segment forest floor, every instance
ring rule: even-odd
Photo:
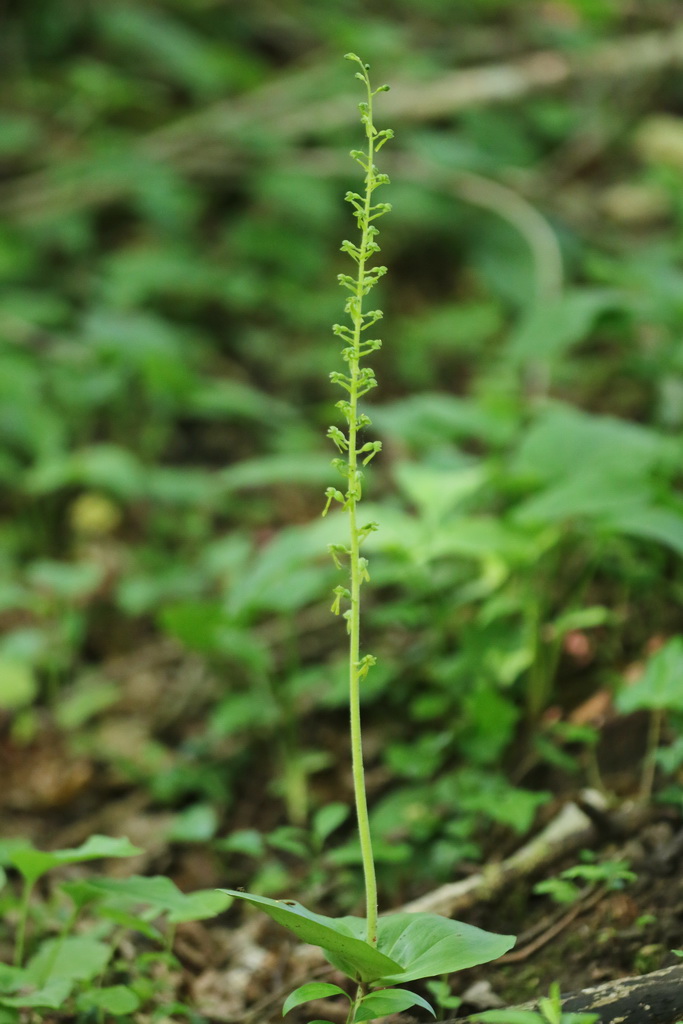
[[[622,977],[644,974],[679,962],[673,950],[683,945],[683,886],[680,869],[683,858],[683,835],[678,808],[652,800],[646,809],[618,825],[612,811],[633,802],[640,785],[639,762],[643,720],[630,718],[612,720],[598,750],[606,790],[620,793],[607,813],[583,819],[584,832],[561,843],[550,857],[542,858],[531,874],[522,874],[487,899],[485,892],[457,917],[490,930],[519,936],[515,948],[498,962],[451,977],[452,994],[462,998],[459,1014],[539,997],[556,980],[564,993]],[[96,869],[112,875],[167,874],[183,891],[232,885],[218,854],[207,842],[179,843],[170,839],[173,813],[156,805],[147,786],[124,783],[111,766],[103,767],[95,751],[103,744],[143,745],[155,728],[153,716],[172,704],[172,687],[164,704],[155,688],[163,685],[163,673],[148,672],[146,690],[138,672],[135,687],[100,721],[94,745],[81,749],[68,735],[45,726],[30,743],[5,742],[2,755],[3,786],[0,791],[0,835],[28,837],[39,848],[73,847],[94,833],[124,835],[146,852],[131,860],[107,862]],[[233,908],[218,919],[179,925],[174,948],[183,969],[167,979],[177,998],[197,1007],[206,1021],[251,1024],[280,1020],[282,1000],[293,987],[312,978],[341,981],[317,956],[297,946],[269,919]],[[580,863],[584,840],[597,863],[625,862],[635,878],[613,883],[608,878],[578,881],[579,894],[573,902],[558,903],[533,891],[536,884]],[[517,845],[531,844],[543,825],[581,796],[549,772],[543,779],[544,789],[558,789],[532,833]],[[312,1007],[331,1021],[341,1020],[339,1007],[331,1004]],[[490,864],[515,853],[509,838],[504,852],[490,850]],[[473,864],[456,874],[453,881],[483,869]],[[238,806],[233,812],[236,820],[246,815]],[[253,799],[245,785],[245,800]]]

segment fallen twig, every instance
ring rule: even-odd
[[[625,978],[584,989],[566,996],[562,1000],[563,1011],[576,1013],[591,1012],[598,1014],[599,1024],[676,1024],[683,1014],[683,965],[676,965],[639,977]],[[442,1024],[472,1024],[478,1017],[474,1013],[471,1018],[458,1018],[447,1020]],[[537,1005],[534,1001],[513,1008],[520,1010],[533,1010]]]
[[[573,801],[563,807],[541,832],[509,857],[497,864],[488,865],[482,872],[460,881],[447,884],[403,906],[401,910],[412,912],[431,912],[450,916],[464,912],[478,902],[490,900],[516,880],[527,876],[565,855],[595,843],[599,835],[598,817],[592,818]],[[611,814],[601,811],[613,828],[633,830],[640,826],[652,813],[646,804],[625,805]],[[586,802],[595,804],[598,794],[586,794]]]

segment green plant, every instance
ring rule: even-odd
[[[142,852],[126,839],[92,835],[80,847],[45,852],[20,839],[0,842],[0,904],[8,918],[16,916],[18,922],[15,935],[13,965],[0,966],[0,1023],[11,1024],[19,1021],[21,1012],[55,1010],[66,1005],[78,1020],[103,1021],[105,1016],[129,1015],[139,1009],[162,1006],[167,1000],[166,983],[156,979],[150,968],[154,962],[177,967],[172,948],[176,924],[213,916],[230,905],[227,896],[209,889],[184,895],[169,878],[133,876],[126,878],[90,877],[58,882],[53,888],[50,899],[32,900],[37,882],[54,870],[99,859],[130,857]],[[134,931],[154,948],[138,954],[131,964],[120,963],[118,949],[124,934]],[[16,871],[22,879],[21,893],[17,898],[6,871]],[[116,979],[123,970],[130,977],[125,985]]]
[[[507,1009],[486,1011],[481,1014],[474,1015],[472,1019],[478,1022],[487,1022],[487,1024],[595,1024],[599,1019],[599,1014],[590,1012],[563,1012],[559,984],[553,983],[550,988],[548,997],[542,997],[538,1002],[538,1011],[519,1009]]]
[[[355,275],[339,274],[340,285],[350,293],[344,306],[350,325],[334,324],[333,333],[342,340],[346,371],[329,375],[346,393],[337,405],[346,422],[346,433],[333,425],[327,432],[341,454],[332,462],[345,480],[345,491],[330,486],[326,492],[325,516],[334,501],[348,514],[349,543],[331,545],[330,552],[337,568],[348,562],[349,584],[335,587],[332,611],[345,617],[349,638],[349,691],[352,767],[356,813],[365,888],[366,918],[332,918],[314,914],[295,901],[270,899],[256,894],[227,889],[221,891],[260,908],[305,941],[320,946],[328,960],[357,984],[353,997],[335,984],[315,982],[302,985],[285,1000],[283,1013],[314,998],[337,994],[349,1000],[347,1024],[356,1024],[418,1005],[434,1013],[428,1002],[419,995],[393,986],[483,963],[501,956],[514,942],[514,937],[498,935],[435,915],[398,913],[378,918],[376,877],[364,776],[360,707],[360,686],[375,662],[374,656],[360,653],[361,584],[369,580],[367,559],[361,554],[361,544],[378,526],[373,520],[360,526],[358,515],[362,492],[363,468],[382,447],[378,441],[362,441],[359,434],[371,421],[359,408],[359,400],[377,385],[373,370],[361,361],[380,347],[380,342],[365,335],[382,316],[381,310],[364,310],[364,299],[387,270],[384,266],[371,266],[372,257],[379,251],[376,221],[390,209],[389,204],[375,201],[374,191],[390,180],[375,165],[375,155],[392,135],[390,129],[378,130],[373,121],[373,98],[388,87],[372,89],[367,66],[354,53],[346,56],[361,68],[356,74],[366,89],[366,99],[359,105],[367,148],[350,153],[364,171],[365,193],[348,192],[345,199],[352,205],[361,239],[358,244],[345,240],[340,248],[356,263]]]
[[[534,886],[533,893],[549,895],[555,902],[562,904],[575,902],[585,891],[575,884],[575,880],[586,882],[591,885],[601,885],[610,890],[619,890],[627,884],[636,881],[637,877],[627,861],[609,859],[599,862],[591,862],[594,855],[587,851],[583,851],[582,856],[585,862],[563,871],[557,876],[542,880]]]
[[[425,985],[437,1006],[437,1020],[443,1020],[446,1015],[446,1011],[456,1009],[462,1004],[462,999],[458,996],[452,995],[449,983],[445,978],[428,980]]]
[[[650,799],[654,783],[658,750],[666,714],[683,712],[683,692],[680,681],[683,668],[683,636],[674,636],[650,656],[641,677],[632,686],[624,686],[617,695],[616,703],[619,711],[626,714],[639,710],[649,711],[649,727],[641,780],[641,798]]]

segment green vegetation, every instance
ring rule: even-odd
[[[601,885],[610,890],[622,889],[625,884],[635,881],[637,877],[625,860],[607,860],[596,863],[590,851],[583,851],[584,863],[564,870],[557,876],[547,878],[535,885],[533,891],[538,894],[545,894],[559,904],[571,904],[596,886]],[[575,879],[589,884],[589,889],[583,889],[575,883]]]
[[[360,361],[382,346],[378,339],[369,340],[365,334],[383,316],[380,310],[365,311],[364,300],[387,269],[370,263],[379,249],[375,221],[391,209],[389,204],[376,202],[376,188],[389,183],[388,176],[379,172],[374,162],[376,153],[394,133],[374,127],[373,98],[388,87],[371,88],[368,66],[352,53],[345,57],[361,67],[356,76],[365,86],[367,97],[359,106],[367,149],[350,151],[364,173],[364,193],[347,192],[346,198],[354,208],[360,239],[357,245],[345,239],[341,247],[356,263],[356,276],[339,274],[339,283],[350,292],[344,307],[352,326],[334,324],[334,332],[345,344],[342,354],[349,373],[332,372],[331,378],[347,395],[336,404],[346,421],[346,435],[333,425],[327,432],[345,459],[335,458],[332,463],[346,480],[345,492],[329,487],[324,516],[335,501],[348,513],[349,543],[329,545],[336,568],[348,563],[349,587],[335,586],[332,610],[340,615],[342,600],[350,607],[344,612],[349,638],[349,693],[353,787],[365,889],[366,919],[348,917],[332,919],[314,915],[292,900],[271,900],[255,894],[226,889],[221,892],[259,907],[301,939],[320,946],[327,960],[357,984],[354,1000],[336,984],[311,982],[298,987],[285,1001],[283,1013],[313,999],[338,994],[350,1001],[346,1024],[356,1024],[418,1005],[435,1014],[429,1003],[420,995],[390,986],[450,972],[494,960],[514,945],[514,937],[493,934],[434,914],[391,914],[378,921],[377,887],[364,772],[359,689],[377,660],[371,655],[360,655],[360,585],[370,580],[367,561],[360,553],[362,542],[378,528],[375,521],[359,526],[358,517],[362,494],[363,468],[381,448],[380,442],[361,442],[359,433],[371,424],[368,416],[359,410],[359,400],[377,384],[374,372]]]
[[[627,11],[611,0],[461,5],[395,0],[368,9],[353,0],[236,5],[210,0],[104,4],[42,2],[11,6],[0,34],[3,99],[0,130],[0,819],[2,834],[39,849],[74,848],[90,833],[126,834],[129,821],[105,816],[108,805],[136,793],[162,842],[143,870],[203,891],[225,883],[276,899],[292,892],[331,921],[360,911],[373,931],[372,862],[381,906],[394,907],[511,849],[533,828],[551,795],[588,783],[637,795],[683,807],[683,711],[680,698],[683,501],[681,93],[670,4],[657,0]],[[373,239],[338,249],[356,187],[344,157],[357,131],[344,51],[362,52],[393,89],[382,101],[398,139],[381,152],[391,177],[392,225],[381,256],[392,272],[371,282],[392,327],[392,345],[371,354],[383,387],[363,403],[375,437],[356,441],[357,412],[332,431],[345,481],[321,520],[319,494],[331,481],[324,431],[332,400],[328,374],[369,385],[359,308],[337,334],[352,355],[339,375],[328,333],[340,305],[336,279]],[[96,878],[49,873],[29,892],[14,853],[2,846],[0,961],[27,972],[37,956],[41,977],[2,973],[3,1023],[27,1014],[58,946],[87,932],[110,953],[87,977],[58,978],[66,1020],[126,1015],[88,1002],[95,978],[106,988],[143,977],[106,896],[84,903],[73,933],[67,886]],[[363,646],[378,663],[350,656],[363,718],[367,820],[357,840],[347,766],[348,652],[324,607],[333,588],[356,639],[363,558],[372,558],[372,588],[363,588]],[[606,717],[632,716],[627,767],[613,765],[600,718],[574,714],[599,693],[616,695]],[[167,910],[143,901],[115,908],[123,916],[144,904],[143,956],[170,955]],[[381,443],[355,525],[351,459],[371,458]],[[342,586],[325,547],[345,566],[344,520],[350,517],[354,580]],[[138,1006],[161,1014],[167,996],[140,992]],[[199,877],[185,868],[202,851]]]
[[[167,877],[87,878],[64,881],[55,887],[50,904],[32,909],[31,897],[36,884],[48,871],[103,858],[126,858],[142,852],[126,840],[93,835],[81,847],[44,852],[21,840],[7,840],[0,844],[0,886],[5,890],[0,897],[3,913],[18,918],[13,965],[4,964],[0,973],[0,1020],[5,1024],[19,1022],[21,1012],[60,1009],[80,1019],[104,1020],[106,1016],[123,1017],[142,1009],[159,1013],[176,1012],[173,985],[157,969],[174,970],[180,966],[172,951],[174,929],[178,923],[208,918],[225,909],[231,901],[222,894],[208,890],[185,895]],[[132,964],[116,956],[118,946],[126,932],[142,936],[152,948],[139,953]],[[15,869],[22,878],[23,890],[18,900],[5,887],[7,880],[4,867]],[[35,934],[30,957],[25,959],[25,943],[30,913]],[[105,983],[110,974],[125,977],[125,983]]]

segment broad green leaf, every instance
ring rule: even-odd
[[[220,852],[236,852],[252,857],[261,857],[265,849],[264,836],[255,829],[240,829],[233,832],[224,838],[217,840],[214,845]]]
[[[38,952],[31,958],[26,966],[26,979],[41,989],[52,981],[67,982],[70,986],[73,981],[90,981],[103,971],[114,951],[112,947],[87,935],[68,935],[65,939],[48,939],[40,945]]]
[[[80,847],[47,852],[29,848],[19,848],[10,853],[10,862],[30,884],[34,882],[50,869],[61,865],[78,863],[101,858],[116,858],[133,856],[142,852],[140,848],[136,847],[123,837],[117,838],[100,835],[92,835]]]
[[[616,532],[639,538],[656,541],[670,548],[679,554],[683,554],[683,516],[669,509],[647,506],[643,506],[637,509],[620,511],[611,514],[605,524]]]
[[[312,827],[313,834],[320,844],[323,844],[328,837],[346,820],[350,812],[349,805],[339,802],[333,802],[322,807],[317,811],[313,818]]]
[[[388,955],[406,966],[402,971],[384,975],[382,981],[386,983],[404,983],[414,980],[450,973],[495,960],[509,950],[515,943],[515,936],[491,933],[470,925],[433,914],[421,914],[399,913],[380,918],[378,925],[378,948]]]
[[[461,466],[436,467],[415,463],[402,462],[394,469],[399,486],[408,499],[419,511],[422,518],[432,523],[440,521],[464,500],[468,498],[485,484],[488,475],[482,466],[468,462]]]
[[[30,705],[36,696],[38,688],[33,667],[25,662],[17,659],[2,657],[0,661],[0,708],[9,711],[14,711]]]
[[[25,986],[26,982],[26,975],[25,968],[18,967],[3,963],[0,963],[0,993],[10,993],[18,990]]]
[[[307,452],[305,460],[298,455],[278,455],[262,456],[258,458],[241,460],[233,466],[219,472],[217,479],[228,494],[240,489],[266,487],[271,487],[278,484],[298,484],[302,486],[323,486],[330,480],[330,464],[328,456],[319,456],[313,452]]]
[[[146,490],[146,477],[143,466],[130,451],[112,444],[94,444],[64,455],[55,455],[40,462],[26,475],[26,488],[32,495],[44,495],[70,485],[80,485],[93,490],[112,494],[123,499],[139,498]]]
[[[544,409],[526,432],[510,467],[513,473],[538,482],[561,481],[587,473],[597,479],[602,473],[606,479],[623,479],[640,480],[658,465],[676,458],[675,446],[670,439],[653,430],[635,423],[608,416],[593,415],[570,406],[556,403]]]
[[[247,893],[231,890],[220,890],[263,909],[275,920],[287,927],[305,941],[322,947],[327,959],[348,975],[367,982],[400,983],[455,971],[494,960],[511,948],[516,937],[496,934],[436,915],[400,913],[380,918],[378,925],[378,942],[376,950],[363,939],[366,925],[364,919],[353,917],[334,919],[314,914],[294,901],[277,901]]]
[[[164,631],[176,637],[191,650],[196,650],[206,654],[214,653],[217,649],[218,635],[221,628],[230,623],[221,604],[217,601],[187,600],[165,605],[159,613],[159,621]]]
[[[171,924],[193,921],[203,920],[214,917],[228,908],[232,901],[227,899],[225,895],[215,890],[199,890],[183,895],[182,904],[176,908],[169,911],[168,919]]]
[[[208,804],[196,803],[178,813],[169,831],[168,838],[173,841],[188,842],[207,842],[214,837],[218,827],[218,819],[214,807]]]
[[[116,703],[120,698],[120,688],[113,682],[94,675],[83,675],[67,692],[60,693],[60,701],[55,710],[55,717],[60,727],[68,732],[82,727],[87,721]]]
[[[5,996],[0,997],[0,1004],[7,1007],[38,1008],[59,1009],[68,997],[72,987],[71,981],[55,978],[42,987],[28,994],[13,997]]]
[[[132,989],[123,985],[115,985],[98,988],[92,988],[80,994],[78,998],[78,1008],[84,1011],[94,1010],[101,1010],[106,1013],[118,1016],[135,1012],[140,1006],[140,1000]]]
[[[435,1013],[429,1002],[422,997],[410,991],[401,989],[387,989],[371,993],[364,997],[354,1015],[354,1024],[390,1014],[399,1013],[415,1005],[419,1005],[436,1017]]]
[[[305,984],[297,988],[288,996],[283,1005],[282,1014],[284,1017],[291,1009],[308,1001],[334,995],[341,995],[350,1000],[349,995],[342,989],[338,986],[330,983],[318,982],[314,982]]]
[[[368,407],[372,421],[381,433],[393,439],[406,441],[413,448],[431,450],[449,440],[465,437],[479,438],[494,446],[504,443],[514,434],[516,423],[514,412],[504,409],[489,410],[479,401],[457,397],[440,392],[426,392],[412,395],[377,407]]]
[[[621,474],[618,469],[607,474],[601,467],[588,467],[580,472],[572,474],[541,491],[522,503],[514,512],[513,520],[518,524],[551,523],[577,518],[604,518],[607,524],[618,521],[613,517],[626,509],[629,515],[637,517],[643,505],[643,497],[647,494],[648,484],[643,478],[635,479],[629,474]]]
[[[199,890],[193,893],[185,894],[166,876],[133,876],[125,879],[100,878],[91,880],[89,884],[95,889],[125,904],[146,904],[162,913],[167,913],[170,923],[204,919],[220,913],[230,905],[230,901],[217,890]]]
[[[597,317],[605,311],[623,304],[624,298],[619,292],[603,289],[593,289],[583,288],[570,291],[559,298],[534,305],[513,332],[507,344],[507,356],[516,363],[541,360],[551,363],[587,336]]]
[[[201,419],[220,420],[254,420],[269,424],[276,419],[280,422],[291,421],[295,414],[292,407],[268,394],[244,382],[221,377],[211,379],[207,377],[197,381],[186,401],[188,412]],[[309,460],[295,459],[290,456],[275,455],[243,460],[228,470],[220,471],[219,476],[228,487],[257,486],[267,485],[289,479],[282,467],[286,466],[290,471],[295,465],[297,474],[306,472],[303,465]],[[321,467],[316,465],[316,473],[321,475]]]
[[[624,713],[630,713],[638,709],[683,711],[683,637],[677,635],[651,656],[640,679],[633,685],[624,687],[618,695],[616,702],[618,709]]]
[[[401,964],[368,944],[362,936],[365,930],[365,922],[362,918],[346,917],[335,919],[314,914],[295,901],[279,901],[249,893],[226,889],[220,891],[260,908],[272,918],[298,936],[303,941],[321,947],[327,959],[357,980],[371,982],[380,980],[385,974],[402,971]]]
[[[103,574],[102,568],[90,562],[65,562],[49,559],[42,559],[34,562],[27,571],[27,578],[32,586],[50,593],[68,602],[74,602],[87,597],[95,590],[102,580]]]
[[[573,630],[583,630],[597,627],[614,620],[614,613],[604,606],[596,605],[568,611],[560,615],[549,624],[555,636],[561,636]]]
[[[163,945],[165,940],[164,933],[145,920],[141,914],[136,914],[108,905],[100,905],[97,910],[98,917],[103,920],[108,920],[125,929],[139,933],[159,945]],[[102,893],[96,893],[96,896],[102,897]]]

